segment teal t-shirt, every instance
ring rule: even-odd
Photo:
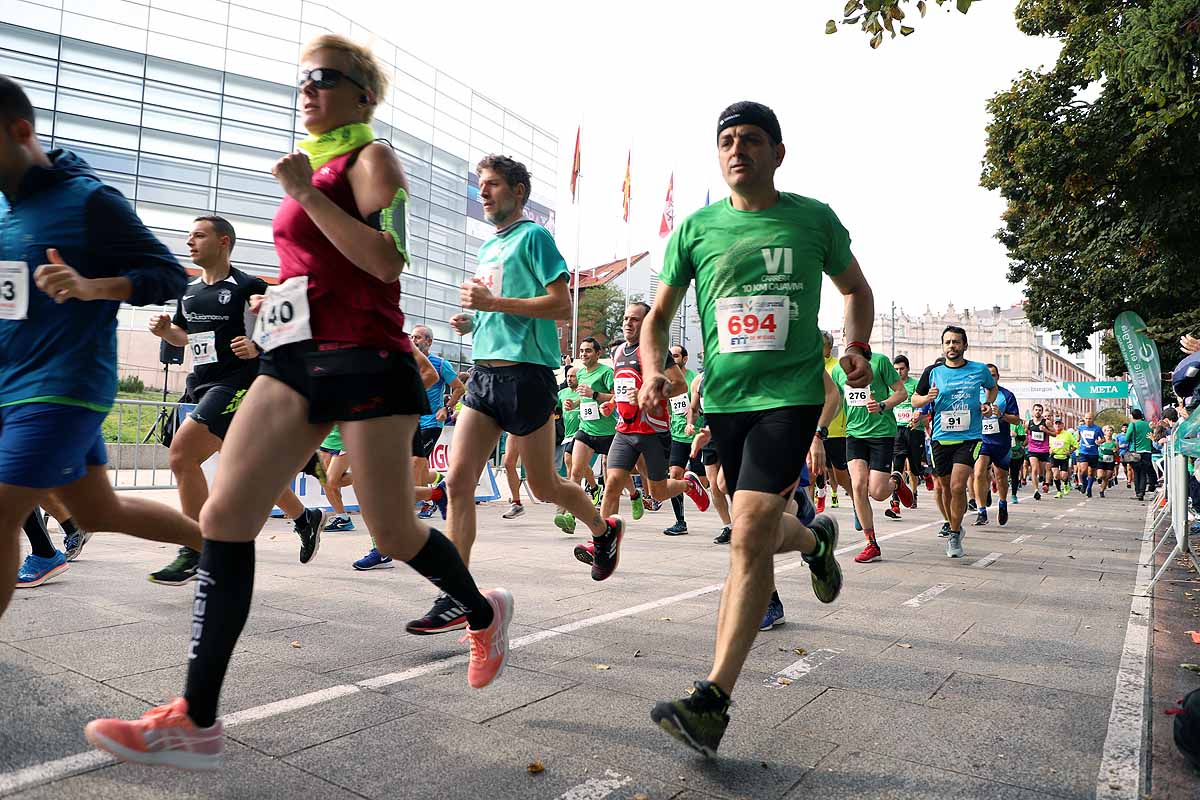
[[[495,234],[480,247],[476,277],[484,281],[494,295],[512,298],[533,298],[547,295],[547,285],[569,276],[568,268],[549,231],[536,222],[524,219]],[[538,319],[500,312],[477,311],[474,316],[473,357],[476,361],[492,359],[543,365],[555,370],[560,366],[560,352],[556,322],[550,319]]]

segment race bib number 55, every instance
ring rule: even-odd
[[[788,296],[760,295],[756,296],[717,298],[717,319],[720,353],[734,353],[783,350],[787,344],[790,303]]]
[[[309,307],[307,297],[308,275],[292,277],[280,285],[270,287],[260,307],[255,326],[253,340],[265,352],[286,344],[308,341],[312,338]]]

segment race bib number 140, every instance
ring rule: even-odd
[[[252,340],[265,352],[283,345],[311,340],[310,312],[307,297],[308,275],[292,277],[280,285],[270,287],[259,309]]]
[[[760,295],[756,296],[717,298],[717,319],[720,353],[734,353],[783,350],[787,344],[790,304],[788,296]]]

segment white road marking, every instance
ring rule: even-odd
[[[970,566],[977,568],[985,568],[996,562],[1004,554],[997,552],[993,552],[971,564]]]
[[[227,727],[268,718],[355,693],[363,689],[375,689],[409,680],[468,662],[466,654],[447,657],[399,672],[382,675],[349,684],[339,685],[237,712],[223,718]],[[91,750],[59,759],[0,774],[0,797],[116,763],[116,759],[100,751]],[[510,641],[510,650],[668,605],[720,591],[724,584],[718,583],[594,617],[580,620],[530,634]],[[884,542],[931,526],[936,522],[929,522],[876,538]],[[806,566],[801,558],[775,568],[777,574]],[[837,549],[834,554],[841,555],[858,550],[858,543]],[[588,800],[606,795],[581,795],[573,800]]]
[[[569,789],[559,796],[559,800],[603,800],[615,791],[629,784],[633,779],[629,776],[624,776],[617,772],[607,768],[604,778],[592,778],[583,783]]]
[[[777,673],[772,677],[764,680],[764,684],[773,687],[785,687],[808,674],[821,665],[831,660],[843,650],[839,649],[820,648],[811,652]]]
[[[1052,519],[1058,520],[1062,519],[1067,515],[1065,514],[1060,514],[1056,516]]]
[[[904,602],[902,605],[907,607],[918,608],[925,603],[950,588],[951,584],[945,583],[940,583],[931,587],[910,600]]]
[[[1011,541],[1013,542],[1011,543],[1018,544],[1022,543],[1030,538],[1030,535],[1022,535]]]
[[[1050,526],[1051,523],[1044,523],[1040,526],[1043,528],[1046,528]]]
[[[1153,548],[1153,508],[1148,508],[1139,561],[1120,665],[1116,678],[1114,694],[1096,787],[1095,800],[1137,800],[1140,796],[1142,750],[1149,635],[1152,602],[1146,592],[1154,570],[1149,558]]]

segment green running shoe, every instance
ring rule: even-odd
[[[813,590],[817,598],[823,603],[832,603],[840,593],[843,581],[841,570],[835,555],[838,537],[838,524],[834,518],[824,514],[815,516],[810,529],[819,542],[825,543],[823,555],[815,558],[802,553],[803,560],[809,565]]]
[[[554,517],[554,524],[565,533],[570,534],[574,534],[576,527],[576,520],[573,514],[564,511]]]
[[[696,681],[694,694],[678,700],[657,702],[651,713],[651,718],[656,724],[670,735],[708,758],[714,758],[721,739],[729,723],[728,709],[729,699],[720,688],[708,681]]]
[[[149,581],[158,584],[175,586],[184,584],[195,579],[200,559],[200,553],[185,546],[179,548],[176,558],[167,566],[153,573],[148,576]]]
[[[632,519],[635,521],[639,520],[643,517],[645,510],[643,495],[639,492],[635,497],[631,497]]]

